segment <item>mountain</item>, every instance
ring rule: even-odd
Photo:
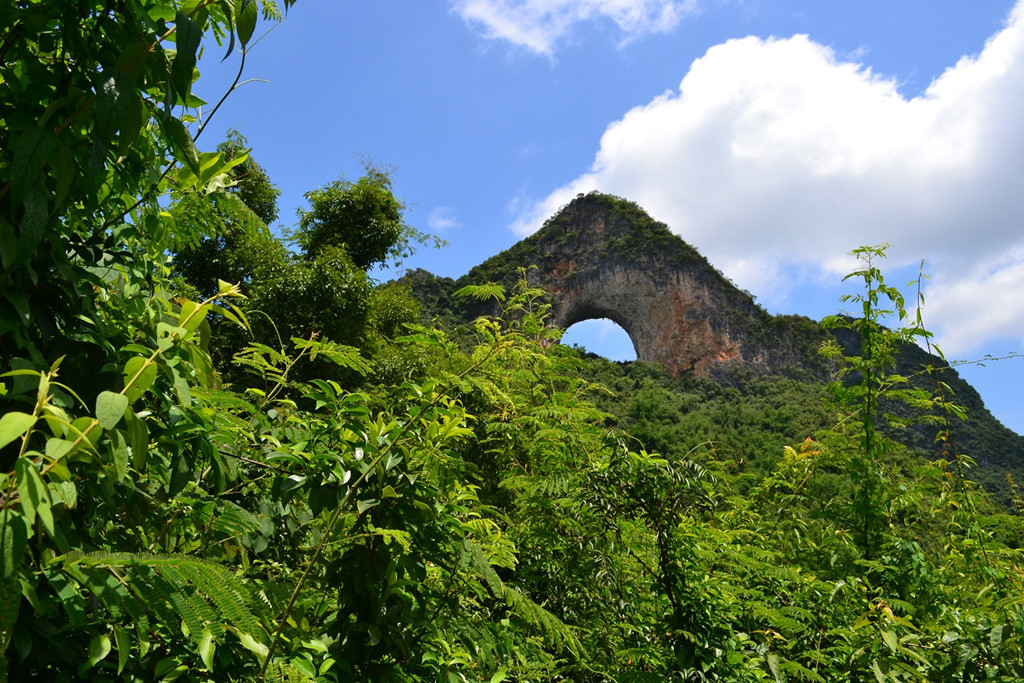
[[[425,271],[412,271],[403,278],[421,303],[425,317],[451,324],[467,323],[479,315],[497,313],[493,305],[456,298],[452,294],[466,284],[501,283],[510,291],[524,270],[530,284],[545,289],[552,308],[550,323],[564,329],[585,319],[611,318],[631,336],[639,361],[659,365],[673,378],[689,375],[741,390],[760,378],[775,377],[820,385],[830,379],[834,369],[817,351],[833,333],[848,355],[859,351],[859,337],[849,330],[825,331],[820,324],[800,315],[770,315],[747,292],[738,288],[693,248],[633,202],[606,194],[592,193],[578,196],[546,222],[540,230],[473,268],[458,280],[438,278]],[[972,457],[979,465],[970,475],[1006,503],[1012,494],[1006,476],[1024,477],[1024,438],[1001,425],[985,407],[980,395],[947,364],[910,344],[901,349],[895,370],[916,386],[934,392],[938,387],[966,409],[969,420],[952,424],[952,442],[957,452]],[[941,426],[920,424],[892,436],[930,458],[950,457],[934,440]]]

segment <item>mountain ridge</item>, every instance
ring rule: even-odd
[[[422,304],[424,316],[458,324],[469,323],[478,316],[498,313],[493,304],[456,298],[453,293],[467,284],[501,283],[509,292],[526,267],[529,284],[543,288],[552,307],[550,324],[564,329],[586,319],[609,318],[621,326],[632,339],[639,360],[662,366],[672,378],[686,372],[739,388],[754,377],[775,376],[815,383],[828,381],[835,369],[817,351],[831,333],[850,354],[860,351],[857,335],[847,330],[825,331],[819,323],[801,315],[771,315],[755,302],[753,295],[737,287],[694,248],[632,201],[596,192],[577,196],[530,236],[470,269],[459,279],[438,278],[425,271],[411,271],[402,278]],[[980,463],[973,476],[1006,502],[1010,493],[1005,476],[1024,477],[1024,438],[1002,425],[985,407],[980,395],[945,362],[915,346],[901,349],[894,372],[911,378],[913,385],[933,392],[937,387],[934,375],[921,370],[932,365],[954,396],[968,411],[969,421],[952,425],[954,440],[959,449]],[[943,454],[934,442],[939,427],[921,425],[900,433],[898,439],[933,459]]]

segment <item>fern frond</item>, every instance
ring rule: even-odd
[[[332,342],[328,340],[315,340],[293,337],[292,341],[298,349],[310,349],[310,359],[314,360],[319,355],[326,358],[338,366],[355,371],[365,377],[372,369],[370,363],[365,359],[357,348]]]
[[[288,662],[277,660],[268,665],[264,680],[273,682],[286,683],[304,683],[314,680]]]
[[[505,585],[485,557],[483,549],[474,541],[467,539],[464,543],[463,561],[478,573],[494,596],[505,601],[514,614],[527,624],[539,631],[546,645],[558,649],[566,648],[577,657],[584,651],[582,645],[572,629],[553,614],[516,589]]]
[[[93,593],[110,613],[130,615],[137,624],[149,615],[175,632],[179,623],[183,623],[198,647],[205,629],[219,639],[230,629],[260,642],[266,641],[266,630],[251,609],[246,588],[231,572],[216,563],[187,556],[96,552],[90,553],[73,552],[65,556],[65,570]]]

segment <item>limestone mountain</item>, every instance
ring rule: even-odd
[[[742,386],[749,378],[773,376],[818,383],[829,380],[831,369],[817,351],[829,334],[816,322],[799,315],[771,315],[757,304],[751,294],[737,287],[687,243],[633,202],[605,194],[592,193],[578,196],[530,236],[476,266],[459,279],[437,278],[424,271],[413,271],[404,278],[422,304],[425,316],[450,323],[467,323],[480,314],[494,313],[487,305],[453,298],[452,293],[464,285],[494,282],[512,287],[522,268],[527,268],[530,284],[542,287],[550,295],[553,325],[564,328],[588,319],[608,318],[622,327],[632,340],[638,360],[659,364],[673,378],[685,372],[731,386]],[[1004,427],[987,410],[977,392],[950,367],[916,347],[903,349],[897,370],[925,389],[935,389],[934,377],[920,372],[925,365],[934,364],[942,371],[942,379],[968,411],[971,420],[954,428],[958,449],[974,457],[982,466],[973,477],[1007,497],[1006,475],[1024,476],[1024,438]],[[932,457],[941,456],[934,444],[935,427],[919,427],[900,436],[900,440]],[[852,352],[857,346],[856,335],[841,333],[838,340]]]
[[[632,339],[638,359],[659,364],[674,376],[683,371],[719,378],[741,369],[789,376],[825,378],[827,371],[815,352],[824,337],[815,323],[800,316],[772,316],[757,305],[750,294],[736,287],[699,253],[633,202],[604,194],[592,193],[578,196],[534,234],[470,270],[457,284],[513,281],[520,266],[537,266],[529,274],[532,283],[542,287],[553,296],[553,324],[564,329],[587,319],[609,318],[622,327]]]

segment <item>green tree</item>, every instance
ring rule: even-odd
[[[414,241],[424,241],[427,237],[404,224],[404,204],[394,196],[388,172],[368,165],[367,174],[354,184],[342,180],[307,194],[314,208],[303,214],[294,242],[302,249],[297,255],[271,234],[266,221],[277,216],[276,199],[278,192],[264,169],[249,156],[245,138],[237,131],[230,131],[227,140],[218,147],[227,159],[241,155],[242,161],[232,168],[232,182],[221,192],[206,193],[193,191],[179,193],[170,210],[181,237],[172,262],[174,273],[183,281],[183,292],[210,293],[220,280],[241,283],[248,299],[241,307],[248,312],[253,332],[259,341],[282,348],[290,338],[318,335],[371,352],[382,346],[372,338],[394,336],[404,322],[415,321],[415,304],[405,289],[383,288],[376,292],[366,269],[390,256],[411,253]],[[234,380],[242,377],[231,366],[231,357],[246,344],[245,335],[233,325],[220,325],[216,331],[221,342],[213,352],[219,369]],[[335,373],[331,366],[318,366],[303,371]]]
[[[217,146],[217,150],[223,153],[226,159],[242,157],[242,162],[230,171],[233,184],[226,188],[228,192],[237,195],[246,206],[250,208],[263,224],[269,227],[277,220],[279,213],[277,202],[281,190],[272,183],[266,171],[253,157],[246,138],[236,129],[228,129],[226,140]]]
[[[313,259],[327,247],[344,248],[356,266],[365,270],[391,259],[397,260],[407,255],[412,242],[424,243],[427,237],[405,223],[403,218],[404,204],[394,196],[389,170],[367,163],[362,177],[355,183],[342,179],[305,194],[312,208],[300,211],[299,225],[294,237],[307,259]]]
[[[218,145],[218,150],[224,158],[237,163],[225,175],[223,186],[212,192],[191,188],[174,191],[170,212],[174,219],[175,239],[172,271],[175,276],[181,278],[185,287],[204,296],[216,291],[218,280],[250,285],[258,271],[267,271],[289,259],[288,250],[271,234],[270,225],[278,216],[277,200],[280,190],[270,182],[269,176],[250,154],[245,137],[239,131],[231,129],[226,140]]]

